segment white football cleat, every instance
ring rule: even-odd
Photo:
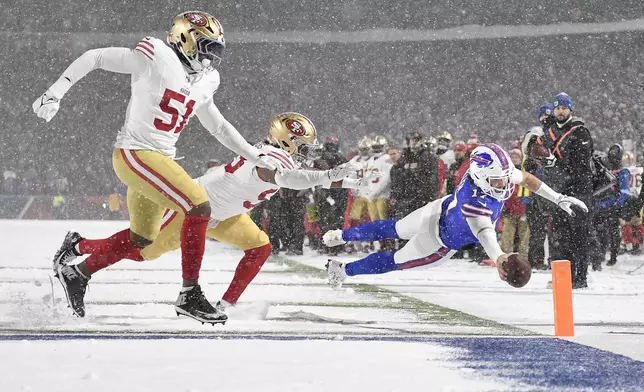
[[[343,230],[338,229],[336,230],[332,230],[328,231],[324,234],[322,239],[324,244],[329,247],[332,247],[342,245],[346,243],[346,241],[342,239]]]
[[[328,262],[326,265],[327,270],[329,279],[329,284],[332,289],[336,290],[341,288],[343,282],[347,277],[345,270],[345,263],[333,260],[328,260]]]

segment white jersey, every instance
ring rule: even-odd
[[[361,169],[357,170],[353,175],[349,176],[349,178],[360,179],[364,177],[366,173],[366,163],[370,158],[359,155],[355,155],[350,161],[351,163],[355,163],[361,166]],[[355,197],[367,197],[368,189],[366,188],[359,188],[352,191]]]
[[[366,196],[371,202],[380,199],[388,199],[390,196],[391,187],[390,180],[390,171],[393,165],[388,154],[382,153],[372,156],[366,163],[366,172],[373,173],[371,172],[380,173],[380,177],[375,180],[369,187],[369,191]]]
[[[140,74],[132,74],[131,95],[126,113],[124,125],[117,135],[115,147],[127,149],[140,149],[157,151],[173,158],[176,152],[175,145],[181,132],[191,117],[199,107],[210,100],[220,84],[220,74],[215,70],[208,71],[201,77],[196,79],[188,76],[182,63],[172,49],[159,39],[146,37],[137,44],[135,51],[147,60],[147,66]]]
[[[448,169],[450,165],[456,161],[454,152],[451,148],[449,150],[439,156],[439,160],[440,159],[447,165]]]
[[[260,179],[254,166],[246,161],[243,157],[238,156],[226,165],[220,166],[196,179],[197,183],[206,190],[211,207],[211,226],[226,219],[249,211],[263,201],[270,199],[279,189],[278,185],[266,182]],[[259,149],[268,156],[277,159],[284,169],[295,169],[296,165],[291,156],[282,150],[269,145],[264,145]]]

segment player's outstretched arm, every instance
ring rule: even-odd
[[[272,170],[281,170],[281,168],[275,160],[268,157],[257,148],[249,144],[236,129],[236,128],[225,119],[212,100],[202,106],[196,111],[197,116],[204,127],[225,147],[243,157],[255,166]]]
[[[55,83],[33,103],[32,107],[37,116],[42,118],[49,122],[57,112],[59,108],[59,102],[72,86],[93,70],[100,69],[120,73],[138,74],[144,72],[147,68],[149,60],[140,52],[126,48],[110,47],[89,50],[72,62]]]
[[[574,197],[561,194],[555,191],[532,174],[522,171],[515,170],[513,176],[513,183],[519,183],[538,195],[558,205],[562,209],[573,217],[575,214],[571,207],[575,206],[587,213],[588,209],[584,202]]]
[[[507,274],[502,266],[508,255],[503,252],[497,240],[497,236],[492,221],[489,216],[467,216],[466,219],[468,225],[483,247],[488,256],[496,263],[500,278],[503,280],[507,280]]]
[[[322,186],[328,188],[356,188],[362,185],[359,181],[346,178],[349,174],[355,172],[357,166],[352,163],[346,163],[329,170],[309,170],[299,169],[283,170],[280,172],[276,170],[269,170],[261,168],[257,168],[258,175],[263,181],[277,185],[281,187],[298,190],[305,189],[317,186]]]

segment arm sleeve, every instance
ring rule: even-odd
[[[222,145],[253,163],[257,160],[258,157],[262,154],[260,150],[248,143],[239,133],[234,126],[225,119],[211,99],[210,101],[199,108],[196,113],[201,123]]]
[[[320,185],[324,185],[325,183],[330,182],[327,171],[301,170],[284,170],[275,174],[275,179],[276,185],[286,188],[299,190],[301,189],[305,189]]]
[[[89,50],[79,57],[66,69],[58,80],[50,87],[49,91],[57,98],[61,99],[71,87],[90,72],[96,69],[101,69],[118,73],[139,74],[145,72],[148,66],[149,61],[142,52],[126,48],[110,47]]]
[[[501,249],[499,244],[498,244],[496,232],[489,217],[480,216],[478,217],[468,217],[466,218],[468,225],[483,247],[488,256],[494,261],[496,262],[499,256],[504,253]]]

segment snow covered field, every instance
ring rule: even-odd
[[[279,256],[269,261],[241,299],[239,306],[229,311],[230,321],[224,326],[203,325],[174,315],[172,305],[178,293],[181,274],[179,252],[150,263],[123,262],[93,277],[87,296],[87,318],[74,319],[61,301],[62,291],[57,281],[50,285],[51,258],[69,228],[89,237],[104,237],[127,226],[127,222],[0,221],[0,242],[7,251],[0,261],[0,354],[0,365],[3,370],[2,391],[75,391],[81,388],[94,391],[457,391],[531,391],[644,390],[644,297],[644,268],[628,275],[644,258],[621,258],[616,266],[592,275],[590,289],[574,293],[576,337],[569,341],[552,338],[552,294],[546,287],[549,273],[537,273],[524,289],[514,289],[499,281],[495,270],[456,259],[433,269],[353,279],[339,292],[327,288],[322,270],[326,258],[313,254],[286,259]],[[227,287],[241,252],[211,241],[207,247],[202,270],[202,284],[209,299],[215,302]]]

